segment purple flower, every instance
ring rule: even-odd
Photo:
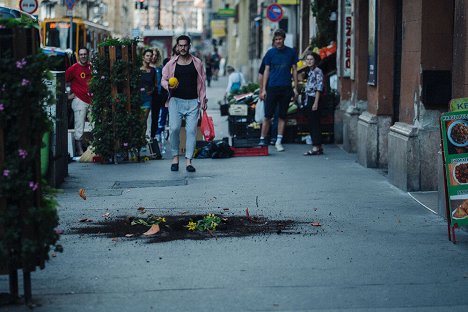
[[[22,86],[26,86],[30,84],[30,81],[26,79],[23,79],[21,83]]]
[[[125,147],[128,147],[128,143],[124,142],[126,143],[123,143],[124,148]]]
[[[141,88],[140,91],[144,92],[146,89],[145,88]]]
[[[4,109],[4,104],[2,103],[0,103],[0,111],[3,111]]]
[[[25,159],[26,158],[28,154],[26,150],[22,149],[19,149],[18,152],[19,156],[23,159]]]
[[[105,76],[101,76],[101,78],[103,81],[106,77]]]
[[[35,184],[33,181],[29,181],[29,187],[33,190],[31,191],[35,191],[37,190],[39,186],[37,182]]]
[[[8,177],[10,174],[10,170],[6,169],[3,170],[3,175],[4,177]]]
[[[17,61],[16,64],[16,68],[18,69],[22,69],[27,63],[25,59],[24,58],[20,61]]]

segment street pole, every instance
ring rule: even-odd
[[[158,0],[158,5],[157,22],[157,29],[162,29],[161,20],[161,0]]]
[[[73,10],[74,9],[70,10],[70,20],[69,37],[69,43],[70,49],[74,52],[72,44],[73,42],[72,38],[73,32]]]

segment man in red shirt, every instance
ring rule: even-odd
[[[78,54],[79,58],[78,63],[76,63],[67,69],[65,74],[67,83],[68,81],[71,85],[72,108],[74,112],[74,134],[76,150],[77,154],[79,155],[83,154],[83,149],[82,140],[87,112],[91,103],[91,94],[90,96],[88,85],[91,78],[91,66],[88,60],[88,49],[84,48],[80,48]]]

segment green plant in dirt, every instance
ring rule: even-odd
[[[55,190],[48,187],[46,182],[40,177],[40,155],[42,134],[52,130],[52,122],[47,112],[48,104],[53,102],[51,95],[44,81],[51,78],[47,69],[49,65],[49,60],[46,55],[40,53],[19,59],[7,55],[0,59],[0,231],[0,268],[8,262],[17,264],[32,269],[36,265],[42,265],[42,260],[47,260],[50,247],[56,246],[61,249],[56,243],[59,237],[55,230],[58,224],[57,205],[55,198]],[[22,24],[16,24],[19,28]]]
[[[330,16],[332,12],[337,12],[337,0],[312,0],[311,10],[316,18],[317,26],[317,33],[316,37],[312,41],[312,47],[316,47],[321,48],[329,45],[331,41],[336,41],[337,35],[337,21],[330,21]]]
[[[218,226],[221,222],[221,218],[213,214],[209,214],[205,216],[202,219],[195,222],[191,220],[189,222],[185,227],[186,227],[191,231],[196,231],[194,230],[203,231],[215,231]]]
[[[91,60],[94,73],[90,83],[90,91],[93,95],[93,100],[91,108],[91,113],[94,125],[91,142],[96,153],[106,160],[111,158],[116,154],[126,155],[130,152],[137,151],[146,144],[144,129],[146,123],[142,121],[141,98],[139,86],[141,74],[139,69],[141,62],[141,55],[132,60],[116,59],[111,68],[109,54],[104,53],[104,57],[94,54]],[[130,47],[135,42],[129,39],[125,40],[111,38],[103,42],[102,46],[110,46],[114,45]],[[113,88],[117,93],[112,93]]]
[[[163,217],[158,216],[150,214],[147,218],[139,218],[132,220],[131,225],[142,225],[150,227],[151,226],[155,224],[165,223],[166,221],[167,220]]]

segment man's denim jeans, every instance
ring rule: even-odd
[[[198,99],[187,100],[171,97],[169,104],[169,118],[170,138],[171,152],[173,157],[179,155],[180,135],[180,131],[182,120],[185,116],[186,126],[186,150],[185,157],[192,160],[196,144],[196,135],[199,113]]]

